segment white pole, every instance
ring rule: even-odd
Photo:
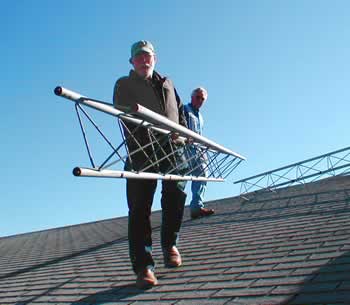
[[[222,178],[210,178],[206,177],[186,176],[167,174],[162,175],[162,174],[143,172],[131,172],[127,171],[107,170],[100,170],[85,168],[75,167],[72,173],[76,176],[92,177],[109,178],[119,178],[142,179],[162,180],[191,181],[205,181],[218,182],[222,182],[225,180]]]
[[[117,109],[112,106],[105,103],[92,100],[78,93],[72,91],[68,89],[61,87],[56,87],[54,91],[56,95],[63,97],[70,100],[89,107],[103,112],[119,118],[120,117],[125,121],[127,121],[136,125],[141,125],[146,127],[152,124],[141,120],[127,115],[123,112]],[[170,131],[155,127],[151,126],[151,128],[156,131],[161,133],[166,134],[170,133]]]
[[[144,118],[159,123],[165,127],[179,133],[183,136],[192,138],[196,140],[200,143],[208,146],[215,149],[220,152],[235,156],[240,159],[245,160],[246,158],[208,139],[176,123],[161,115],[154,112],[139,104],[136,104],[133,111]]]
[[[135,104],[135,108],[131,110],[135,113],[152,122],[155,122],[165,127],[166,128],[178,133],[182,136],[186,138],[192,138],[198,141],[198,143],[208,146],[220,152],[235,156],[236,157],[243,160],[246,160],[246,158],[204,137],[172,121],[161,115],[154,112],[139,104]],[[123,117],[121,119],[140,125],[143,121],[129,116],[123,112],[107,104],[102,102],[98,102],[87,98],[78,93],[72,91],[62,87],[56,87],[54,91],[56,95],[60,96],[85,105],[117,117]],[[152,128],[166,134],[170,132],[161,128],[150,127]],[[143,123],[144,127],[148,125],[147,123]]]

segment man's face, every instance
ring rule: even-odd
[[[194,108],[199,109],[204,103],[207,98],[207,96],[204,92],[200,90],[200,91],[195,92],[195,94],[193,94],[191,98],[191,102]]]
[[[141,77],[146,79],[152,77],[156,60],[155,55],[143,52],[138,54],[131,59],[131,63],[133,64],[135,72]]]

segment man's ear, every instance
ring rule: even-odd
[[[157,57],[155,53],[154,55],[154,62],[156,65],[157,61]]]

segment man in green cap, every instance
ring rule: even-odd
[[[117,80],[114,89],[113,101],[116,107],[121,106],[133,107],[136,103],[140,104],[153,111],[166,117],[174,122],[187,127],[185,116],[183,110],[183,105],[176,91],[172,82],[169,78],[163,77],[154,70],[156,62],[156,55],[153,45],[148,41],[143,40],[132,44],[130,62],[133,68],[128,75]],[[137,179],[127,179],[126,184],[127,197],[129,212],[129,252],[133,270],[137,276],[136,283],[137,287],[143,289],[157,285],[157,279],[154,273],[155,264],[152,255],[152,242],[150,216],[153,199],[157,184],[157,180]],[[186,198],[185,187],[185,181],[162,180],[162,196],[161,201],[162,211],[161,242],[164,258],[165,267],[179,267],[182,263],[180,254],[176,246],[179,232],[181,226]],[[127,137],[128,152],[135,151],[138,147],[136,141],[143,145],[149,143],[150,139],[146,130],[137,126],[127,123],[128,132],[124,129],[125,134],[131,132],[135,138]],[[144,152],[139,152],[132,155],[132,160],[127,159],[126,170],[138,171],[146,161]],[[162,171],[162,163],[155,171]]]

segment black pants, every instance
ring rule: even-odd
[[[129,224],[128,228],[129,240],[129,250],[130,258],[134,272],[136,273],[140,270],[146,267],[153,269],[155,264],[152,258],[152,232],[150,218],[153,199],[157,184],[157,180],[127,179],[127,196],[129,211]],[[184,192],[186,181],[168,181],[162,180],[162,195],[161,200],[162,214],[161,237],[161,247],[168,247],[176,245],[179,231],[181,226],[186,198],[186,193]]]

